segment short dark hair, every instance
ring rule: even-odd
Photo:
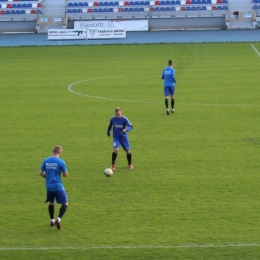
[[[172,64],[172,60],[168,60],[168,65],[171,66]]]

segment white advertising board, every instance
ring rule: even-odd
[[[91,29],[100,29],[110,27],[116,27],[125,28],[127,32],[128,31],[148,31],[148,20],[135,20],[131,21],[127,20],[106,20],[100,21],[94,20],[96,21],[75,21],[74,24],[74,29],[79,30],[90,28]]]
[[[109,39],[122,38],[126,38],[126,32],[125,28],[121,28],[117,27],[118,28],[105,27],[107,28],[93,29],[87,28],[86,32],[87,38],[87,40],[94,39]]]
[[[78,29],[80,30],[72,29],[49,29],[48,32],[48,40],[54,40],[71,39],[77,39],[86,40],[86,30]]]

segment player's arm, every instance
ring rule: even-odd
[[[68,171],[62,173],[64,177],[68,177]]]
[[[172,77],[171,78],[174,83],[178,83],[177,82],[174,76],[174,72],[173,71],[171,75]]]
[[[46,178],[46,176],[45,171],[41,170],[40,169],[39,174],[40,176],[44,178]]]
[[[162,73],[162,79],[164,79],[164,70]]]
[[[132,130],[133,128],[132,124],[128,121],[126,123],[126,127],[123,127],[125,128],[121,131],[125,132],[128,132]]]
[[[110,137],[110,132],[112,128],[112,121],[111,119],[108,127],[107,130],[107,136]]]
[[[61,170],[62,174],[64,177],[68,177],[68,171],[66,165],[67,164],[63,161],[62,160],[61,166]]]

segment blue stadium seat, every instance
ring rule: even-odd
[[[133,12],[133,8],[124,8],[124,11],[127,12]]]
[[[22,8],[22,4],[12,4],[12,8]]]
[[[217,6],[217,10],[226,10],[226,6]]]
[[[187,11],[195,11],[200,10],[200,7],[198,6],[193,6],[191,7],[187,7]]]
[[[222,0],[222,3],[226,4],[227,2],[227,0]]]
[[[14,14],[25,14],[25,10],[12,10],[11,13]]]
[[[22,4],[22,7],[25,8],[32,8],[32,4],[28,3],[29,4]]]

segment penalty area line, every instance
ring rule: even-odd
[[[250,44],[251,46],[257,54],[260,58],[260,54],[256,48],[253,44]]]
[[[106,249],[110,249],[108,250],[115,249],[163,249],[194,248],[213,248],[234,247],[260,247],[260,243],[243,243],[239,244],[231,243],[229,244],[192,244],[170,245],[142,245],[136,246],[132,245],[124,246],[77,246],[73,247],[71,246],[49,247],[16,247],[0,248],[0,251],[31,251],[50,250],[85,250]]]

